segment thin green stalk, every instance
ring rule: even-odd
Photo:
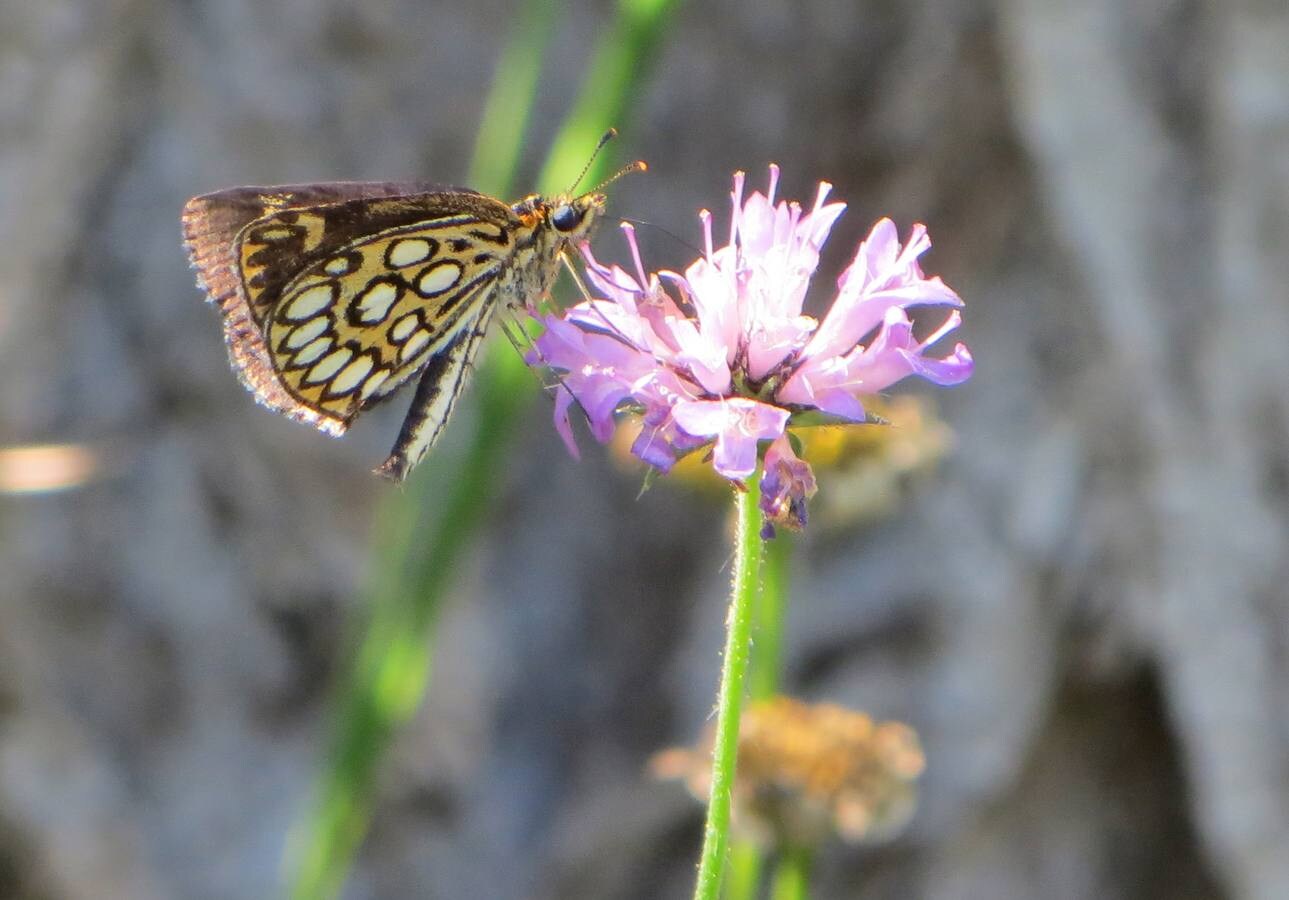
[[[518,19],[500,59],[484,109],[476,139],[468,183],[477,189],[501,198],[510,194],[522,147],[522,140],[537,91],[543,56],[557,16],[560,0],[530,0],[521,5]]]
[[[516,411],[523,396],[502,372],[479,377],[479,427],[466,448],[456,454],[453,480],[434,473],[421,482],[441,488],[431,521],[418,523],[420,507],[392,500],[380,522],[389,544],[377,543],[376,563],[368,589],[371,617],[337,710],[339,727],[329,764],[319,783],[317,805],[305,826],[290,895],[298,900],[333,897],[339,894],[370,820],[374,778],[377,764],[397,728],[413,716],[427,687],[433,652],[432,634],[456,565],[477,531],[488,508],[478,500],[489,493],[493,476],[509,445],[512,431],[495,426]],[[411,552],[412,539],[427,541],[423,553]]]
[[[793,544],[790,535],[781,530],[775,539],[765,543],[760,583],[753,614],[751,655],[749,678],[749,699],[754,702],[768,699],[778,693],[782,674],[782,649],[787,593]],[[747,841],[735,841],[731,849],[729,877],[724,894],[725,900],[753,900],[758,896],[764,865],[763,854],[757,846]]]
[[[610,125],[621,124],[644,68],[648,67],[656,57],[656,49],[665,29],[669,14],[679,5],[678,0],[620,0],[616,19],[593,52],[582,91],[574,106],[564,127],[557,136],[539,181],[543,186],[566,190],[587,159],[587,155]],[[583,181],[595,185],[607,168],[607,157],[602,153]]]
[[[338,895],[370,822],[375,774],[395,731],[413,716],[428,687],[433,655],[434,635],[444,595],[489,510],[500,480],[496,477],[522,411],[534,394],[532,378],[515,353],[492,353],[481,366],[473,393],[478,407],[473,432],[462,434],[463,420],[409,482],[404,493],[388,495],[378,512],[369,575],[359,605],[371,612],[352,670],[339,691],[335,730],[328,763],[320,773],[311,810],[291,831],[289,895],[297,900],[320,900]],[[566,185],[577,173],[598,136],[612,124],[620,124],[632,91],[643,77],[672,0],[623,0],[616,22],[594,52],[606,72],[591,67],[583,86],[582,98],[561,131],[556,146],[567,144],[569,134],[592,133],[576,160],[550,159],[543,178]],[[485,109],[473,171],[475,187],[500,193],[511,183],[552,22],[560,4],[554,0],[525,4]]]
[[[727,634],[718,699],[717,721],[707,819],[694,900],[717,900],[726,864],[729,845],[730,808],[736,770],[739,723],[750,652],[751,622],[758,584],[762,544],[760,537],[759,482],[754,472],[747,480],[747,490],[735,492],[737,522],[731,598],[727,621]]]
[[[800,846],[789,846],[783,850],[778,861],[770,893],[770,900],[809,900],[809,878],[814,856],[812,848]]]

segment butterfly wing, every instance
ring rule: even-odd
[[[200,287],[221,311],[227,347],[234,371],[260,402],[297,420],[306,422],[333,434],[340,434],[344,427],[295,401],[284,389],[275,374],[241,275],[235,244],[242,229],[257,219],[276,210],[316,207],[348,201],[408,195],[424,192],[427,186],[391,183],[331,183],[277,187],[241,187],[195,197],[185,204],[181,218],[186,247]]]
[[[384,396],[453,344],[460,330],[478,322],[477,307],[488,304],[497,273],[504,264],[518,220],[508,206],[474,192],[395,183],[338,183],[274,188],[238,188],[194,198],[185,207],[182,219],[189,255],[210,300],[221,309],[230,357],[241,379],[264,405],[332,434],[342,434],[359,411]]]
[[[421,377],[414,399],[389,457],[374,471],[378,474],[396,481],[402,481],[411,469],[422,459],[437,439],[446,423],[460,394],[497,304],[475,305],[465,319],[462,326],[429,361]]]

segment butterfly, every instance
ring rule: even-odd
[[[548,200],[535,193],[511,205],[469,189],[435,188],[421,183],[342,182],[267,187],[239,187],[198,196],[185,203],[181,218],[186,248],[206,298],[220,309],[230,361],[239,378],[261,404],[336,437],[344,433],[358,415],[419,374],[415,396],[388,458],[374,471],[398,482],[425,456],[445,426],[494,313],[500,305],[532,305],[551,288],[562,257],[587,237],[606,206],[600,188],[581,195],[563,194]],[[636,162],[610,179],[645,167]]]

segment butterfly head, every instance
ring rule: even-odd
[[[560,195],[549,201],[538,195],[530,195],[514,207],[516,213],[529,222],[539,221],[550,229],[561,246],[575,245],[588,238],[593,227],[604,212],[606,199],[602,189],[625,174],[645,171],[648,167],[641,161],[636,161],[626,166],[592,190],[580,195],[571,192]]]
[[[513,209],[528,226],[547,229],[558,244],[576,244],[587,238],[592,228],[604,211],[606,197],[601,193],[592,192],[581,196],[561,195],[549,201],[539,195],[531,195],[515,205]]]
[[[606,202],[604,193],[591,192],[577,197],[563,196],[557,198],[547,206],[547,220],[551,228],[566,242],[575,244],[589,236],[591,230],[604,211]]]

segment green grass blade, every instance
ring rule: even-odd
[[[514,191],[513,183],[522,148],[524,134],[536,94],[545,50],[551,35],[559,7],[558,0],[531,0],[521,5],[520,16],[499,62],[476,139],[468,184],[473,188],[498,197],[507,197]]]
[[[331,753],[314,790],[314,806],[293,831],[289,857],[289,893],[295,900],[317,900],[338,896],[370,822],[375,773],[396,730],[415,713],[429,684],[435,632],[442,601],[461,560],[485,520],[500,481],[496,476],[515,433],[515,424],[534,394],[535,381],[514,352],[490,354],[479,372],[473,393],[478,409],[473,432],[440,447],[409,481],[404,493],[390,496],[378,512],[369,579],[361,598],[370,615],[352,670],[341,688]],[[616,22],[597,48],[579,100],[555,143],[557,147],[569,144],[571,134],[593,134],[576,159],[551,154],[543,179],[572,182],[599,136],[624,113],[674,1],[623,2]],[[512,180],[547,38],[559,4],[551,0],[531,4],[517,26],[485,110],[473,170],[479,187],[502,189]]]

